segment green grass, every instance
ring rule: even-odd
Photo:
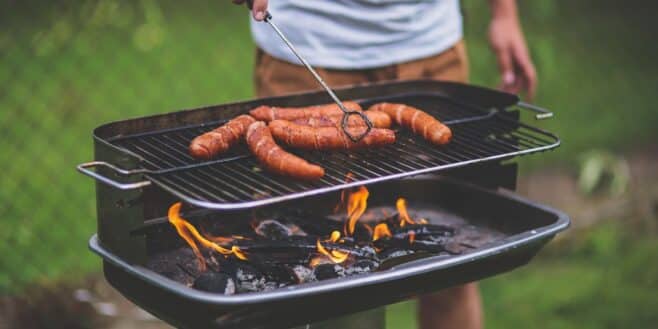
[[[86,2],[13,1],[0,3],[0,216],[0,293],[17,292],[33,282],[44,284],[59,280],[74,280],[98,269],[99,260],[85,249],[87,239],[95,230],[95,206],[93,182],[75,172],[74,165],[92,159],[91,130],[100,124],[115,120],[249,98],[252,94],[253,49],[244,9],[212,0],[187,2],[98,0]],[[650,27],[653,2],[624,5],[623,11],[613,8],[614,1],[591,1],[565,6],[544,2],[526,2],[522,9],[527,36],[539,71],[541,85],[537,103],[557,111],[556,119],[541,125],[559,133],[565,142],[560,150],[541,157],[529,157],[523,162],[534,168],[561,161],[570,161],[583,150],[595,147],[610,147],[619,151],[637,144],[650,143],[656,136],[657,117],[653,108],[657,73],[652,60],[658,57]],[[471,57],[474,83],[495,86],[497,79],[493,58],[484,40],[487,11],[480,1],[465,1],[467,16],[466,34]],[[519,271],[523,284],[537,284],[537,272]],[[575,271],[556,272],[566,278]],[[514,295],[503,294],[504,300],[513,301]],[[513,282],[501,280],[500,285],[505,286]],[[493,289],[485,282],[485,292]]]

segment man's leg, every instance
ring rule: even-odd
[[[476,329],[482,328],[483,317],[480,294],[476,283],[471,283],[451,288],[436,293],[423,296],[419,299],[418,312],[421,329],[444,329],[449,328]],[[463,82],[468,82],[468,62],[464,43],[462,41],[441,54],[411,62],[398,64],[398,79],[415,79],[422,78]]]

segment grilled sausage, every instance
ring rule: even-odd
[[[250,111],[251,115],[258,120],[269,122],[275,120],[286,120],[290,121],[310,117],[322,117],[336,115],[342,115],[343,113],[337,104],[333,104],[318,105],[314,106],[294,108],[295,107],[288,108],[264,106],[260,106]],[[362,111],[361,106],[355,102],[347,101],[342,103],[348,110],[355,111]]]
[[[316,180],[320,178],[324,175],[324,168],[310,163],[305,160],[287,152],[276,144],[269,129],[264,122],[258,121],[253,123],[247,128],[246,139],[249,148],[256,157],[261,165],[271,172],[282,175],[305,180]]]
[[[406,128],[411,129],[414,133],[422,136],[427,140],[437,145],[443,145],[448,143],[452,137],[452,132],[450,128],[439,121],[432,116],[425,112],[416,108],[402,104],[386,103],[379,103],[370,107],[369,110],[380,111],[387,113],[396,123]]]
[[[221,126],[209,132],[203,134],[192,140],[189,146],[189,154],[195,158],[208,160],[226,151],[240,140],[244,135],[247,129],[251,123],[255,122],[255,119],[249,115],[240,115]]]
[[[342,122],[343,116],[341,115],[334,116],[312,117],[299,119],[292,121],[297,124],[314,127],[329,127],[336,126],[340,127]],[[387,113],[379,111],[366,111],[364,112],[375,128],[389,128],[392,122],[390,117]],[[348,126],[365,126],[365,121],[360,116],[354,115],[350,115],[348,119]]]
[[[309,150],[322,150],[353,149],[391,144],[395,142],[395,135],[393,131],[388,129],[374,128],[362,139],[358,142],[353,142],[343,131],[341,127],[312,127],[299,125],[292,122],[281,120],[274,120],[269,123],[269,127],[272,134],[276,140],[289,146]],[[356,136],[365,132],[365,126],[359,127],[349,127],[350,133]]]

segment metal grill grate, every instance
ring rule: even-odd
[[[303,182],[273,175],[262,170],[244,146],[237,147],[215,161],[201,163],[187,154],[188,143],[195,137],[218,126],[222,122],[214,122],[199,126],[191,126],[117,138],[110,142],[143,158],[143,167],[150,171],[145,177],[186,202],[207,208],[222,209],[236,209],[256,206],[342,189],[348,187],[419,174],[491,160],[509,158],[519,155],[550,149],[559,146],[559,139],[554,135],[507,118],[505,114],[484,110],[437,95],[417,95],[365,101],[361,103],[365,107],[378,101],[400,102],[424,109],[451,127],[453,131],[453,140],[449,145],[439,147],[431,144],[403,129],[398,130],[396,143],[385,147],[355,151],[319,152],[292,152],[325,168],[326,175],[318,182]],[[349,172],[352,177],[349,182],[345,181]]]

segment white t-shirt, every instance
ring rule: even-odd
[[[269,10],[273,17],[273,21],[285,34],[301,54],[314,66],[338,69],[359,69],[379,67],[413,60],[438,54],[450,48],[462,38],[462,18],[459,6],[459,0],[269,0]],[[273,57],[293,63],[301,64],[268,24],[251,19],[252,34],[257,45]]]

